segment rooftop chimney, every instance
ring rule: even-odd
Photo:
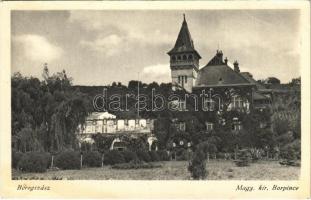
[[[228,62],[227,56],[224,61],[225,61],[225,64],[229,63]]]
[[[222,64],[223,62],[223,54],[221,50],[217,50],[216,57],[217,55],[219,64]]]
[[[239,73],[240,71],[239,66],[239,64],[236,59],[234,63],[233,62],[234,67],[234,71]]]

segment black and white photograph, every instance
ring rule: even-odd
[[[111,181],[180,181],[185,182],[238,181],[299,181],[302,177],[302,147],[304,143],[302,127],[303,82],[304,68],[302,33],[302,9],[277,9],[211,9],[188,9],[184,7],[180,9],[50,9],[11,9],[10,14],[10,65],[8,75],[10,98],[10,140],[6,142],[10,149],[9,177],[13,182],[53,180],[59,182],[84,180]],[[299,190],[299,186],[292,184],[253,187],[240,183],[232,187],[233,192],[271,191],[293,192]],[[43,190],[24,184],[18,184],[16,190]]]
[[[12,18],[12,153],[12,179],[89,179],[180,180],[202,179],[211,180],[295,180],[299,178],[300,154],[300,101],[301,83],[299,57],[299,10],[235,10],[159,11],[12,11]]]

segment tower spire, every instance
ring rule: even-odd
[[[183,15],[183,20],[186,21],[185,14],[184,12]]]

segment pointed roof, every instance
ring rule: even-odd
[[[189,52],[195,52],[201,59],[201,57],[195,49],[194,46],[192,38],[188,28],[188,27],[184,14],[184,19],[179,33],[173,49],[168,52],[169,55],[173,54],[171,53]]]

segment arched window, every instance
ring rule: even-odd
[[[179,56],[178,55],[177,60],[181,60],[181,56]]]
[[[192,60],[193,58],[192,54],[191,56],[190,54],[188,57],[189,60]]]
[[[185,55],[183,55],[183,60],[187,60],[187,56]]]

